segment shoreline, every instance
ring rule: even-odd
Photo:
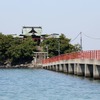
[[[18,64],[14,65],[8,64],[4,65],[0,65],[0,69],[39,69],[43,67],[41,66],[36,66],[30,63],[28,64]]]

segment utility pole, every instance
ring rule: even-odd
[[[60,55],[60,38],[58,38],[58,55]]]
[[[57,46],[58,55],[60,55],[60,39],[59,34],[55,33],[54,33],[50,35],[53,35],[54,38],[57,39],[58,47]]]
[[[47,59],[48,57],[48,45],[46,45],[47,55]]]
[[[83,48],[82,47],[82,32],[80,32],[80,40],[81,52]]]

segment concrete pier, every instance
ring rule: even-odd
[[[68,73],[68,64],[64,64],[64,68],[63,71],[64,73]]]
[[[55,70],[59,71],[60,69],[60,65],[58,63],[56,68],[58,68]]]
[[[68,69],[68,73],[70,74],[74,74],[74,64],[70,64],[69,62]]]
[[[93,77],[93,65],[89,64],[85,64],[85,76],[88,77]]]
[[[79,65],[75,63],[74,66],[74,75],[77,75],[77,69],[78,71],[77,67]]]
[[[59,70],[60,72],[64,72],[64,64],[60,64]]]
[[[100,79],[100,65],[93,65],[93,78],[96,79]]]
[[[83,64],[77,64],[77,75],[80,76],[84,76],[85,72],[85,65]]]

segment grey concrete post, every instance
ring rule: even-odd
[[[54,65],[52,65],[52,70],[54,70]]]
[[[74,74],[77,75],[77,66],[78,66],[75,62],[74,64]]]
[[[74,74],[74,65],[73,64],[69,64],[68,67],[68,73],[73,74]]]
[[[49,65],[48,67],[48,71],[50,69]]]
[[[100,79],[100,65],[93,65],[93,78],[96,79]]]
[[[52,70],[52,66],[50,64],[49,67],[50,65],[50,70]]]
[[[86,77],[90,76],[88,66],[89,65],[85,64],[85,77]]]
[[[93,67],[91,65],[85,64],[85,76],[88,77],[93,77]]]
[[[63,65],[59,64],[59,71],[62,72],[62,66]]]
[[[68,68],[67,64],[64,64],[64,72],[67,73],[69,71],[67,70]]]
[[[79,64],[78,63],[77,68],[78,66],[77,75],[82,76],[84,76],[85,72],[85,65],[83,64]]]
[[[64,72],[64,64],[60,64],[60,71],[63,72]]]
[[[56,63],[56,71],[58,71],[58,67],[59,67]]]
[[[56,71],[56,65],[54,65],[54,71]]]

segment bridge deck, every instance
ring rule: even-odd
[[[42,62],[43,68],[51,70],[64,72],[77,75],[88,77],[92,77],[96,79],[100,79],[100,50],[96,50],[94,51],[85,51],[72,53],[60,55],[61,56],[57,56],[43,60]]]

